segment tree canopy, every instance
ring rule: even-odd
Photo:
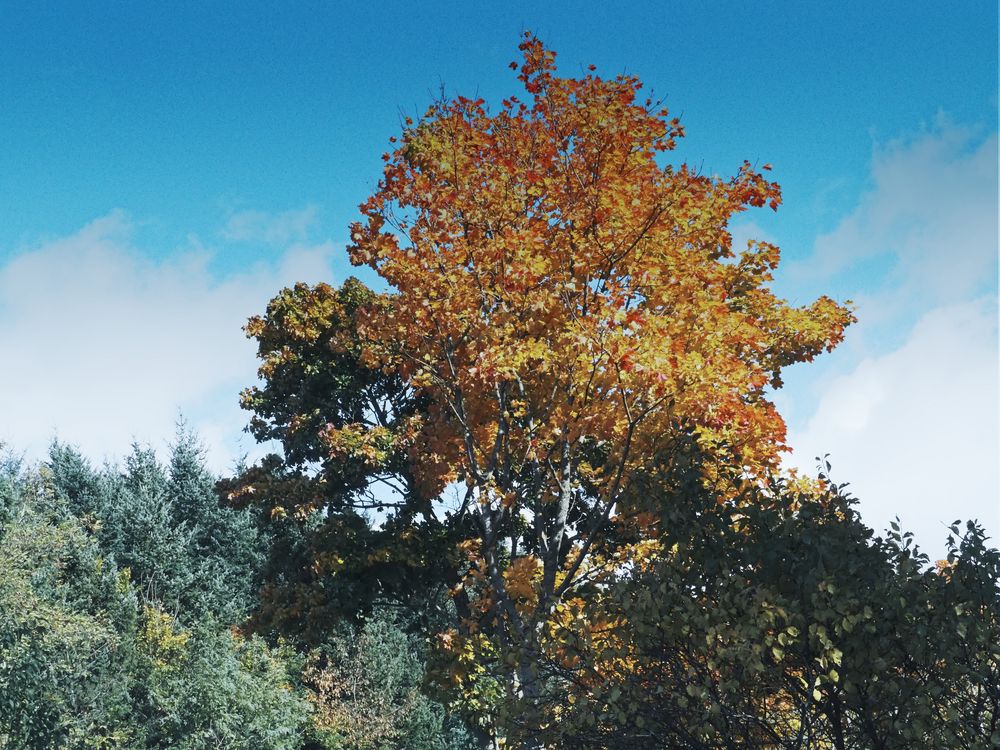
[[[257,598],[263,550],[271,545],[251,513],[221,506],[195,439],[182,429],[165,467],[150,449],[137,447],[122,465],[95,470],[75,449],[55,443],[45,464],[33,468],[0,453],[0,748],[7,750],[128,750],[232,748],[236,750],[456,750],[470,746],[463,725],[423,691],[426,649],[384,611],[359,628],[343,621],[312,649],[250,633],[245,621]],[[339,690],[346,679],[366,681],[364,690]],[[363,737],[358,727],[377,719],[378,730]]]
[[[374,195],[361,206],[363,220],[352,226],[351,259],[372,267],[391,287],[379,295],[352,279],[341,288],[296,286],[281,293],[246,329],[258,341],[263,384],[244,393],[257,437],[282,439],[285,459],[268,461],[225,489],[236,502],[263,503],[275,519],[306,519],[297,552],[312,560],[308,572],[278,576],[269,614],[280,620],[331,614],[349,591],[363,601],[432,602],[451,625],[441,636],[451,648],[490,652],[510,667],[502,689],[529,714],[540,686],[535,672],[547,627],[607,577],[650,556],[663,535],[657,511],[668,496],[652,469],[676,463],[692,440],[703,456],[700,480],[724,501],[777,468],[785,428],[765,389],[780,384],[781,368],[836,346],[853,315],[825,296],[806,307],[791,307],[767,289],[780,252],[765,242],[734,250],[728,222],[748,207],[779,206],[780,188],[746,162],[727,180],[665,161],[684,127],[649,98],[635,76],[564,78],[556,76],[553,53],[528,34],[518,69],[526,100],[510,96],[493,115],[482,101],[460,97],[435,103],[419,121],[407,120]]]

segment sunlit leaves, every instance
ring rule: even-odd
[[[454,632],[448,642],[456,654],[494,654],[488,673],[507,690],[506,717],[526,731],[540,716],[547,661],[572,663],[571,637],[611,649],[620,623],[582,618],[579,604],[622,569],[642,570],[660,547],[664,488],[655,468],[673,466],[692,441],[704,457],[693,480],[725,502],[778,466],[786,429],[764,389],[780,383],[780,369],[836,346],[853,317],[826,296],[805,307],[790,306],[767,288],[780,256],[777,246],[760,242],[734,249],[728,223],[742,211],[780,205],[780,187],[747,161],[724,179],[667,159],[685,129],[631,75],[558,77],[554,52],[527,33],[515,71],[524,91],[492,109],[482,98],[441,98],[393,138],[377,188],[351,228],[350,260],[376,270],[390,290],[377,296],[352,280],[339,290],[323,285],[284,290],[246,330],[259,344],[263,385],[243,395],[257,437],[282,439],[286,458],[252,470],[228,490],[234,500],[268,507],[276,526],[304,529],[294,569],[284,572],[288,621],[333,604],[334,592],[365,601],[406,599],[416,580],[452,597]],[[413,562],[430,559],[434,572]]]

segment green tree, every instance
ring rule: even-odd
[[[417,641],[402,630],[384,610],[357,626],[341,626],[341,632],[310,655],[304,675],[314,707],[314,736],[317,744],[331,750],[459,750],[472,747],[472,741],[462,725],[447,714],[444,707],[424,694],[426,656]]]
[[[248,513],[221,506],[214,488],[215,479],[205,468],[196,438],[180,425],[167,467],[161,466],[153,450],[134,445],[122,471],[95,471],[72,447],[54,444],[47,465],[54,491],[68,513],[90,520],[104,553],[120,568],[129,570],[134,583],[149,601],[156,601],[188,620],[200,621],[210,616],[226,623],[238,622],[248,612],[258,581],[262,550],[252,517]]]
[[[261,639],[236,636],[230,628],[245,616],[247,582],[255,575],[251,564],[237,580],[236,570],[247,563],[242,529],[252,529],[241,513],[218,508],[211,482],[194,450],[175,450],[171,473],[164,472],[149,451],[134,451],[123,474],[111,468],[96,473],[76,452],[56,445],[48,463],[37,470],[21,470],[14,461],[5,465],[0,485],[5,512],[0,527],[0,747],[11,750],[107,748],[138,750],[145,748],[259,748],[289,750],[302,747],[311,710],[298,680],[301,660],[287,649],[269,647]],[[182,523],[172,509],[183,502],[191,520]],[[233,572],[211,581],[220,565],[230,566]],[[237,597],[238,607],[224,600],[227,593]]]
[[[296,677],[289,666],[296,661],[288,654],[268,648],[259,638],[246,640],[223,629],[202,625],[189,632],[174,625],[162,613],[151,611],[140,641],[145,656],[144,665],[146,677],[144,701],[138,705],[144,717],[145,747],[187,750],[209,750],[216,747],[237,750],[296,750],[302,747],[310,713],[306,698],[295,686]]]
[[[133,591],[112,566],[106,565],[95,542],[79,524],[52,511],[58,507],[41,478],[23,474],[4,489],[11,501],[9,519],[0,526],[0,747],[16,749],[124,747],[134,736],[128,708],[130,680],[123,670],[124,640],[137,620],[137,600]]]
[[[0,526],[9,522],[11,516],[19,502],[19,495],[22,484],[20,480],[22,472],[21,461],[8,450],[4,444],[0,442]]]
[[[777,479],[766,486],[749,486],[740,502],[719,503],[690,484],[673,498],[663,519],[666,531],[662,551],[647,569],[624,572],[619,582],[586,603],[595,610],[590,620],[627,622],[615,638],[604,638],[569,624],[561,635],[579,659],[551,666],[564,686],[588,686],[560,712],[560,745],[571,747],[616,748],[664,747],[718,749],[735,747],[864,749],[990,747],[997,745],[1000,664],[1000,552],[987,546],[982,528],[970,522],[960,538],[956,527],[947,560],[935,568],[913,545],[911,535],[894,530],[880,539],[858,519],[854,500],[833,484],[819,490]]]
[[[197,613],[210,613],[222,622],[239,622],[250,608],[260,582],[259,574],[263,558],[263,546],[251,514],[220,505],[215,489],[216,478],[206,470],[202,450],[193,434],[181,424],[171,452],[166,489],[174,524],[189,529],[188,553],[196,586],[182,605],[186,610]]]

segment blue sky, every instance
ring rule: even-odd
[[[0,10],[0,345],[10,359],[0,373],[0,438],[35,457],[56,432],[99,459],[120,455],[133,438],[161,445],[179,408],[202,431],[214,465],[223,470],[239,451],[253,449],[244,435],[235,393],[253,379],[253,351],[238,329],[280,286],[298,279],[339,281],[352,272],[342,251],[348,224],[377,179],[387,138],[398,131],[400,115],[420,113],[440,88],[497,101],[517,88],[508,64],[523,30],[532,29],[557,51],[562,72],[573,75],[592,62],[604,73],[635,72],[681,117],[689,133],[674,156],[710,171],[730,175],[743,159],[772,163],[786,200],[777,215],[764,210],[741,218],[738,234],[777,241],[786,258],[776,286],[791,299],[805,303],[821,292],[856,300],[861,321],[839,352],[789,372],[788,388],[777,396],[797,451],[791,462],[810,466],[816,452],[831,452],[838,478],[854,483],[870,522],[882,527],[897,513],[923,537],[942,537],[940,522],[976,514],[1000,532],[997,467],[997,7],[995,2],[769,3],[512,3],[56,3],[8,2]]]

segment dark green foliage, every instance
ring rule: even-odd
[[[380,611],[357,627],[341,626],[340,633],[311,655],[305,674],[316,707],[314,741],[316,747],[332,750],[460,750],[473,747],[472,740],[459,722],[447,715],[443,706],[423,694],[426,655],[419,642],[404,632],[388,612]]]
[[[61,502],[68,514],[79,517],[93,517],[105,504],[106,483],[107,478],[94,471],[86,459],[70,446],[55,441],[50,448],[47,466],[50,473],[51,486],[57,500]]]
[[[94,512],[97,538],[109,556],[120,568],[129,570],[132,580],[147,601],[160,601],[169,611],[186,613],[188,600],[202,598],[193,590],[198,586],[211,586],[211,582],[195,580],[197,562],[192,555],[193,542],[191,524],[174,512],[172,499],[167,492],[167,479],[150,451],[136,447],[128,460],[126,472],[120,476],[107,476],[103,491]],[[74,492],[66,491],[71,498]]]
[[[233,637],[229,631],[200,627],[177,650],[177,657],[152,664],[146,685],[145,710],[150,719],[146,724],[145,747],[175,750],[208,750],[213,747],[240,750],[293,750],[302,746],[302,735],[307,723],[309,711],[308,702],[295,690],[285,654],[270,649],[259,639],[245,640]]]
[[[51,463],[36,474],[5,468],[2,487],[6,517],[0,528],[0,747],[9,750],[100,748],[232,748],[288,750],[300,747],[308,716],[308,702],[295,686],[294,663],[259,640],[234,637],[222,617],[243,616],[254,569],[248,565],[238,581],[234,569],[246,563],[235,543],[248,541],[238,533],[249,525],[232,523],[240,514],[216,508],[211,480],[194,451],[179,445],[170,476],[162,471],[149,451],[135,451],[124,473],[94,472],[74,451],[56,446]],[[237,586],[235,603],[226,602],[222,588],[198,577],[221,566],[233,568],[226,585]],[[192,606],[178,618],[165,610],[159,592],[178,592],[174,607]],[[173,510],[175,497],[185,501],[194,522],[185,525]],[[132,581],[132,569],[140,571],[140,586]],[[126,560],[131,566],[118,568],[116,559]],[[236,537],[220,544],[224,532]]]
[[[190,532],[188,550],[196,583],[195,589],[182,604],[183,608],[203,617],[209,613],[225,622],[237,622],[252,605],[264,550],[250,514],[220,506],[215,489],[215,479],[204,468],[200,451],[193,436],[181,429],[172,452],[167,490],[175,523],[186,523]]]
[[[311,682],[320,662],[326,679],[362,678],[364,691],[326,697],[326,706],[339,715],[379,716],[387,729],[381,749],[458,750],[468,738],[440,705],[423,695],[423,652],[395,623],[379,620],[356,632],[343,624],[337,637],[311,658],[289,646],[239,634],[239,628],[254,603],[264,545],[247,512],[221,506],[194,439],[182,429],[165,467],[149,449],[135,448],[122,467],[96,470],[72,448],[54,444],[48,463],[29,471],[7,453],[0,462],[0,746],[1,750],[98,749],[145,750],[282,750],[365,747],[314,727],[317,699]]]
[[[700,492],[679,493],[664,519],[666,553],[647,572],[624,576],[618,585],[590,603],[595,610],[629,623],[617,654],[631,669],[590,668],[562,678],[585,681],[594,688],[565,715],[562,745],[601,748],[717,748],[830,749],[988,748],[1000,740],[1000,552],[987,546],[983,530],[970,522],[961,538],[956,527],[947,562],[935,568],[897,528],[880,539],[860,521],[851,498],[834,486],[819,495],[801,493],[780,480],[769,487],[750,487],[740,503],[718,504]]]
[[[135,446],[121,473],[110,469],[96,473],[74,450],[58,444],[53,447],[48,465],[54,490],[70,514],[90,519],[104,553],[120,568],[129,570],[134,583],[148,601],[157,601],[186,621],[198,621],[211,616],[226,622],[236,622],[244,617],[252,602],[262,549],[249,514],[219,505],[214,489],[214,478],[205,470],[196,440],[181,427],[167,468],[161,466],[152,450]]]
[[[438,518],[411,480],[406,452],[389,435],[425,404],[399,376],[362,366],[357,315],[365,306],[376,303],[378,296],[353,277],[340,286],[298,284],[282,290],[269,304],[265,316],[252,318],[245,329],[257,341],[262,384],[243,391],[242,406],[251,412],[250,431],[260,440],[280,440],[283,456],[273,455],[219,485],[220,497],[236,506],[255,508],[270,549],[257,624],[263,630],[276,630],[313,643],[322,642],[338,619],[354,619],[387,602],[404,605],[424,618],[434,618],[446,588],[456,583],[455,545],[465,532]],[[342,428],[353,423],[386,430],[384,453],[375,463],[333,456],[325,438],[329,428]]]
[[[136,447],[122,468],[94,469],[73,449],[55,444],[47,464],[30,471],[8,453],[0,461],[0,749],[5,750],[82,749],[161,750],[462,750],[489,744],[455,717],[463,713],[471,726],[485,726],[473,692],[458,704],[444,693],[430,697],[425,685],[447,686],[446,669],[428,675],[428,635],[445,629],[444,580],[432,556],[451,542],[426,534],[431,547],[401,546],[392,560],[370,559],[344,576],[337,562],[318,574],[313,566],[318,549],[330,559],[357,557],[376,544],[368,517],[336,491],[303,516],[277,513],[263,525],[254,515],[284,506],[241,510],[222,504],[194,439],[181,429],[166,467],[149,450]],[[645,566],[623,565],[613,580],[577,590],[585,601],[584,623],[614,623],[613,634],[595,647],[595,631],[559,633],[560,650],[539,654],[536,666],[544,720],[513,718],[505,732],[553,747],[718,750],[885,750],[987,748],[1000,745],[1000,555],[977,524],[951,527],[947,558],[935,565],[896,527],[880,538],[861,522],[852,498],[827,480],[824,490],[783,479],[745,484],[740,495],[722,500],[705,488],[694,442],[621,504],[625,513],[656,512],[660,549]],[[290,468],[274,458],[253,470],[257,483],[279,495],[300,483],[311,493],[317,486],[306,465]],[[626,525],[608,539],[608,552],[637,541]],[[399,516],[388,513],[380,521],[390,536]],[[293,645],[277,638],[280,631],[297,636]],[[242,634],[252,622],[263,636]],[[259,582],[272,589],[256,600]]]
[[[376,294],[352,276],[338,289],[322,283],[315,286],[300,284],[282,290],[270,302],[265,316],[251,318],[245,330],[257,341],[262,375],[267,375],[264,385],[246,389],[241,397],[243,407],[252,412],[250,431],[259,441],[276,440],[281,442],[285,459],[292,467],[326,462],[327,473],[341,480],[335,490],[357,488],[367,483],[365,476],[350,476],[351,468],[330,462],[327,449],[317,437],[329,422],[337,427],[365,420],[375,404],[382,402],[404,408],[411,395],[401,379],[359,366],[360,343],[353,337],[331,346],[334,336],[345,331],[355,331],[357,311],[376,299]],[[383,418],[395,416],[388,411]]]

